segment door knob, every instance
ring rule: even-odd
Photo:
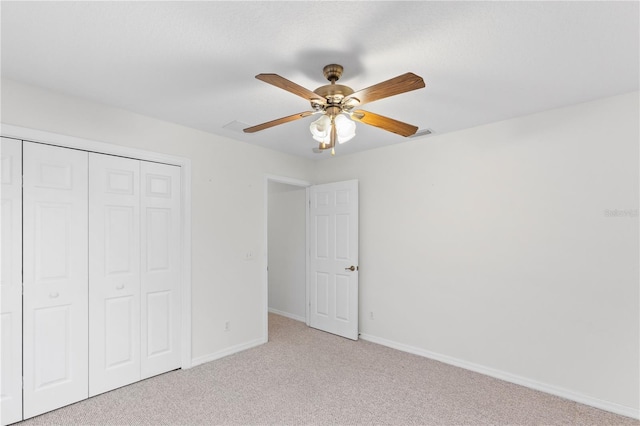
[[[346,268],[345,269],[345,270],[354,271],[358,270],[359,268],[355,266],[351,265],[350,267]]]

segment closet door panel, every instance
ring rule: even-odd
[[[142,336],[142,377],[144,378],[175,369],[180,367],[180,281],[181,276],[180,201],[180,167],[141,161],[142,217],[142,302],[141,306]]]
[[[87,208],[88,156],[86,152],[34,143],[23,142],[24,166],[23,210],[24,260],[24,344],[24,417],[28,418],[83,399],[88,397],[88,258],[87,243],[88,235]]]
[[[124,158],[92,153],[89,160],[90,167],[89,186],[89,249],[90,253],[89,306],[89,392],[91,396],[140,380],[140,206],[139,161]]]
[[[22,157],[22,141],[1,137],[1,210],[1,224],[2,256],[1,260],[0,299],[1,308],[0,313],[1,342],[0,363],[0,423],[4,425],[22,420]]]

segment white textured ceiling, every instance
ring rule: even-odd
[[[313,116],[250,135],[222,127],[234,121],[253,125],[310,109],[306,100],[253,78],[257,73],[276,73],[311,90],[327,83],[322,74],[324,64],[339,63],[346,69],[340,82],[357,90],[410,71],[423,77],[428,87],[368,104],[366,110],[444,133],[598,98],[639,90],[639,2],[322,2],[1,2],[2,77],[102,103],[242,141],[313,159],[329,156],[313,154],[308,126]],[[338,148],[338,155],[403,142],[408,139],[359,123],[356,138]]]

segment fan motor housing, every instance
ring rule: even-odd
[[[330,84],[328,85],[322,86],[314,90],[314,94],[315,93],[322,97],[326,99],[329,104],[337,104],[341,103],[344,98],[354,93],[354,91],[349,87],[344,85],[334,84]]]

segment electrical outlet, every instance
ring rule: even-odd
[[[253,251],[247,251],[245,254],[245,259],[246,261],[250,261],[253,260],[254,256]]]
[[[229,332],[230,330],[230,322],[228,319],[226,322],[225,320],[224,326],[224,330],[225,332]]]
[[[373,320],[374,320],[374,312],[372,311],[370,311],[370,319]]]

